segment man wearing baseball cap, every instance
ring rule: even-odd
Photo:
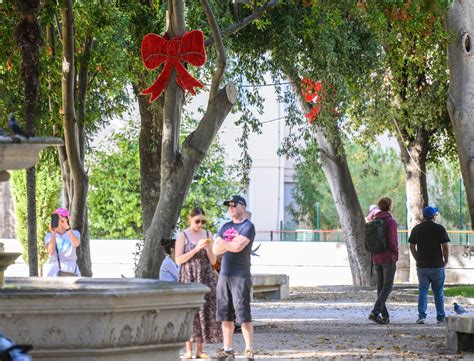
[[[228,214],[232,219],[221,227],[214,242],[213,250],[217,257],[222,255],[222,262],[216,291],[217,301],[217,320],[222,322],[222,327],[224,346],[222,350],[218,351],[214,358],[218,360],[234,360],[233,338],[234,330],[234,319],[240,324],[246,347],[244,358],[248,361],[254,361],[253,342],[253,327],[250,307],[251,289],[250,259],[255,233],[255,228],[252,222],[247,218],[246,203],[244,198],[238,195],[234,195],[223,203],[228,209]]]
[[[438,212],[438,208],[428,206],[423,209],[423,215],[424,221],[413,228],[408,241],[410,245],[410,250],[416,262],[419,284],[418,307],[418,319],[415,323],[422,324],[426,323],[427,297],[428,291],[430,284],[433,291],[437,315],[437,324],[445,323],[444,296],[445,268],[448,262],[449,256],[449,251],[448,244],[450,240],[445,228],[441,225],[434,222]]]

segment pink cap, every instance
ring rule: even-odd
[[[53,212],[56,214],[57,214],[62,217],[69,217],[69,211],[65,208],[58,208]]]

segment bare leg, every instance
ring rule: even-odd
[[[203,351],[203,343],[201,342],[196,342],[196,358],[202,358],[207,359],[207,353],[206,355]]]
[[[246,347],[246,350],[252,350],[253,348],[253,323],[251,322],[246,322],[241,324],[242,330],[242,332],[244,339]]]
[[[233,342],[234,322],[232,321],[222,321],[222,325],[223,341],[224,348],[233,348]]]
[[[186,347],[186,353],[184,354],[184,358],[192,358],[192,343],[189,341],[185,343]]]

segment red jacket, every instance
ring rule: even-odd
[[[388,263],[396,263],[398,259],[398,243],[397,224],[395,220],[392,216],[390,212],[385,211],[381,211],[375,215],[373,219],[385,219],[385,233],[387,238],[388,244],[388,249],[381,253],[377,254],[373,254],[373,264],[378,265]]]

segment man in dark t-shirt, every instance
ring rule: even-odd
[[[246,360],[253,361],[253,327],[250,309],[251,287],[250,259],[252,247],[255,236],[255,228],[252,222],[247,218],[246,203],[245,199],[235,194],[230,200],[225,201],[224,205],[228,207],[228,212],[232,220],[222,226],[214,243],[213,250],[217,257],[222,255],[222,260],[216,292],[217,304],[217,320],[222,322],[222,327],[224,346],[214,357],[218,360],[234,360],[233,342],[234,324],[234,319],[240,324],[246,347],[245,354]]]
[[[428,290],[431,284],[434,296],[437,315],[437,323],[445,323],[444,296],[445,268],[449,258],[449,251],[448,244],[450,240],[445,228],[441,225],[434,222],[439,209],[429,206],[423,209],[423,215],[424,221],[413,228],[408,241],[410,244],[410,250],[416,262],[419,283],[418,310],[419,315],[417,323],[422,324],[426,323],[427,298]]]

